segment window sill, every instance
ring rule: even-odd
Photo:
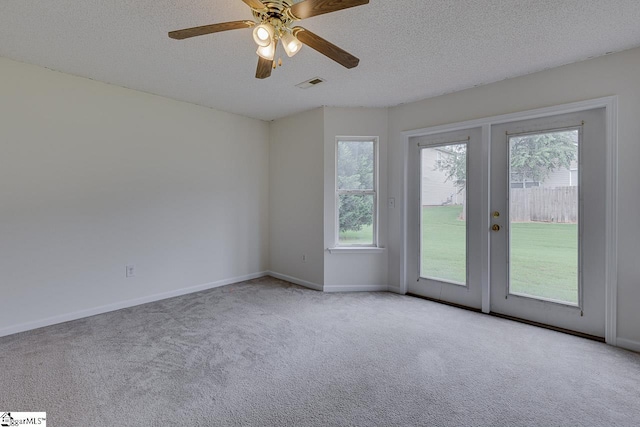
[[[332,254],[381,254],[386,252],[386,248],[376,247],[335,247],[326,249]]]

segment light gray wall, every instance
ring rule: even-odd
[[[269,155],[270,159],[269,189],[270,223],[270,271],[319,286],[324,283],[323,256],[324,139],[323,141],[324,110],[320,108],[271,122]],[[306,255],[306,262],[302,260],[302,255]]]
[[[354,136],[379,137],[378,159],[379,167],[378,204],[379,224],[383,225],[378,230],[378,246],[385,247],[387,242],[387,174],[387,129],[388,109],[350,108],[334,108],[324,107],[324,248],[335,247],[336,217],[335,180],[336,136]],[[329,290],[333,287],[348,287],[352,290],[356,290],[360,287],[387,287],[387,253],[361,254],[330,253],[325,250],[324,263],[324,281],[325,289]]]
[[[270,270],[298,283],[309,284],[329,290],[333,287],[386,287],[388,274],[386,252],[379,254],[330,254],[326,249],[335,245],[335,136],[379,136],[379,163],[381,178],[386,176],[387,119],[388,109],[340,108],[323,107],[271,122],[270,167]],[[379,233],[380,245],[386,245],[386,179],[381,179],[379,184],[380,214],[381,229]],[[306,255],[306,261],[302,261],[302,255]]]
[[[0,300],[0,335],[20,325],[103,306],[265,271],[268,267],[268,123],[76,77],[0,58]],[[125,279],[125,264],[136,264],[138,277]]]
[[[391,108],[389,112],[389,195],[401,203],[403,172],[402,131],[458,122],[613,95],[619,95],[619,129],[618,244],[618,337],[640,344],[640,265],[637,261],[640,236],[638,217],[640,210],[640,170],[637,166],[640,155],[640,113],[640,48],[623,52],[451,94]],[[401,209],[390,210],[389,225],[389,283],[397,287],[400,281]]]
[[[640,227],[636,224],[640,205],[640,120],[640,48],[448,95],[387,109],[360,109],[322,108],[266,123],[0,59],[0,233],[0,275],[5,309],[0,312],[0,330],[5,326],[227,278],[236,277],[268,269],[316,284],[357,284],[357,268],[369,268],[349,257],[329,259],[324,250],[333,241],[332,211],[331,152],[335,136],[353,134],[388,136],[387,161],[381,162],[381,215],[389,214],[380,224],[381,243],[388,247],[388,262],[376,267],[366,281],[399,286],[402,201],[402,131],[527,110],[612,95],[619,95],[619,131],[618,336],[640,344],[640,263],[636,263]],[[140,274],[134,279],[124,279],[124,264],[135,263]],[[396,209],[385,209],[386,197],[396,198]],[[378,277],[388,267],[388,280]]]

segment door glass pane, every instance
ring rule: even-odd
[[[370,246],[374,244],[374,232],[373,227],[375,198],[373,194],[341,194],[339,197],[339,222],[340,226],[339,235],[339,245],[368,245]]]
[[[578,168],[578,130],[509,137],[510,167],[510,189],[509,204],[510,226],[510,274],[509,293],[574,305],[578,304]]]
[[[423,148],[421,152],[421,216],[420,277],[434,279],[466,285],[467,265],[466,177],[467,173],[467,143],[456,143],[442,146]]]

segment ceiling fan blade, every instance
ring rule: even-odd
[[[308,30],[301,27],[293,27],[293,33],[298,39],[301,42],[349,69],[356,67],[359,63],[359,59],[335,45]]]
[[[299,20],[352,7],[368,4],[370,0],[304,0],[304,1],[294,4],[288,9],[288,14],[295,19]]]
[[[250,6],[253,9],[259,10],[264,9],[267,7],[259,0],[243,0],[243,2]]]
[[[181,40],[184,39],[219,32],[246,28],[250,28],[256,25],[256,23],[248,20],[238,21],[227,22],[191,28],[173,31],[168,33],[170,38]]]
[[[271,74],[273,65],[273,61],[259,57],[259,59],[256,72],[256,78],[261,79],[268,78]]]

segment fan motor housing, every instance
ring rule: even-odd
[[[252,9],[254,17],[262,22],[266,18],[278,18],[284,21],[286,19],[285,17],[284,10],[291,6],[293,4],[293,0],[276,0],[274,1],[262,2],[266,6],[266,10],[258,10]]]
[[[276,30],[276,37],[282,36],[282,33],[289,30],[291,24],[294,20],[287,12],[288,8],[293,4],[293,0],[276,0],[278,1],[262,2],[267,8],[259,10],[253,9],[252,10],[255,20],[259,23],[269,22]]]

